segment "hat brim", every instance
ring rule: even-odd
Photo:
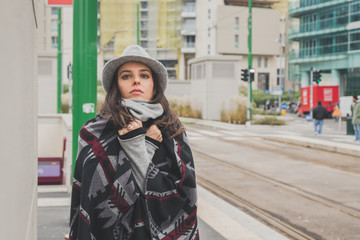
[[[149,58],[140,56],[121,56],[119,57],[111,60],[106,63],[103,69],[102,76],[102,84],[105,91],[106,93],[110,90],[114,75],[119,67],[124,64],[128,62],[139,62],[144,64],[148,66],[152,71],[155,76],[152,77],[154,77],[158,80],[161,86],[163,91],[165,91],[167,84],[167,78],[168,78],[166,69],[165,68],[162,63],[154,59]]]

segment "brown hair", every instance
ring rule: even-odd
[[[134,120],[134,117],[130,114],[128,110],[122,103],[123,98],[117,85],[118,69],[114,74],[110,89],[106,95],[104,104],[100,111],[99,115],[112,121],[116,128],[125,128],[130,122]],[[177,140],[182,140],[182,135],[185,131],[184,127],[174,112],[170,108],[169,104],[165,96],[162,88],[153,71],[151,71],[153,77],[154,85],[154,91],[153,96],[150,101],[150,103],[160,103],[165,111],[161,116],[154,120],[153,124],[157,125],[161,131],[163,128],[168,130],[171,138],[175,138]]]

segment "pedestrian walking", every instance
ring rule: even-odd
[[[322,105],[321,101],[318,101],[318,106],[313,109],[314,127],[314,131],[315,135],[321,134],[322,133],[322,129],[324,121],[324,117],[325,119],[327,115],[328,114],[326,109]]]
[[[355,140],[353,141],[360,141],[360,102],[359,104],[357,95],[354,95],[353,98],[353,103],[355,103],[351,106],[352,116],[352,123],[354,128],[355,136]]]
[[[158,61],[150,57],[144,49],[136,45],[129,45],[120,56],[106,63],[102,73],[102,82],[106,95],[105,103],[98,116],[85,123],[79,134],[79,146],[74,174],[71,205],[70,234],[70,239],[120,240],[125,239],[199,239],[197,219],[197,199],[194,164],[184,127],[180,121],[170,109],[168,102],[164,95],[164,91],[167,85],[167,72],[164,66]]]

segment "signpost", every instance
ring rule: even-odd
[[[74,22],[73,29],[73,62],[72,71],[73,83],[72,87],[73,93],[72,103],[73,121],[73,139],[72,143],[73,163],[73,172],[74,170],[78,146],[78,138],[80,129],[87,120],[96,116],[97,74],[97,8],[98,0],[74,0],[73,18]]]
[[[252,69],[252,0],[249,0],[248,3],[249,12],[248,21],[248,69]],[[248,123],[250,123],[252,112],[251,104],[252,100],[252,81],[248,81],[248,104],[247,119]]]

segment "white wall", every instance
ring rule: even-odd
[[[0,211],[2,216],[0,220],[0,227],[1,239],[10,239],[33,240],[37,239],[37,122],[37,80],[36,76],[37,66],[37,60],[36,55],[37,51],[35,17],[33,9],[32,1],[13,0],[3,2],[0,11],[0,31],[2,35],[0,42],[2,48],[0,60],[0,78],[2,82],[0,89],[0,100],[2,115],[0,127],[1,136],[0,141],[1,162],[0,179],[1,196],[0,201]]]
[[[224,104],[226,102],[232,97],[238,95],[238,87],[239,65],[240,57],[222,56],[212,57],[196,58],[189,61],[192,67],[191,90],[191,98],[193,102],[200,105],[203,119],[214,120],[220,120]]]

